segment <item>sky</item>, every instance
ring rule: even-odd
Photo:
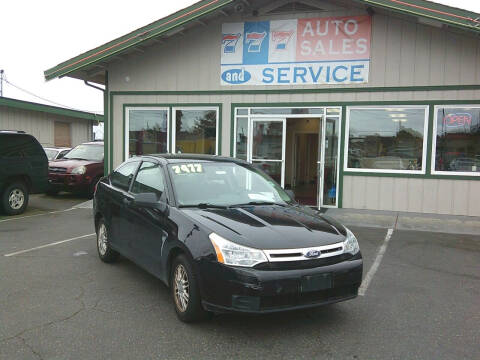
[[[103,114],[103,92],[87,87],[81,80],[67,78],[57,79],[46,82],[43,76],[44,71],[64,61],[159,19],[196,2],[197,0],[154,1],[150,0],[102,0],[84,0],[76,2],[61,0],[40,1],[36,0],[11,0],[2,2],[0,22],[0,69],[4,69],[6,78],[12,85],[4,83],[3,96],[7,97],[65,107]],[[437,0],[436,2],[458,7],[480,13],[480,0]],[[43,98],[39,98],[17,89],[13,85]]]

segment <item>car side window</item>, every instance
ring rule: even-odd
[[[70,150],[65,150],[61,151],[59,155],[58,154],[57,159],[60,159],[64,157]]]
[[[139,162],[134,160],[133,162],[129,162],[121,166],[113,172],[110,179],[113,186],[117,187],[123,190],[128,191],[131,181],[138,166]]]
[[[155,193],[160,198],[162,194],[165,190],[165,183],[164,174],[162,170],[159,165],[154,163],[148,162],[143,162],[132,185],[131,192],[135,194],[144,193]]]
[[[27,135],[7,134],[2,136],[0,151],[0,154],[4,157],[20,157],[36,155],[43,153],[43,149],[37,149],[37,144],[35,140],[31,137]]]

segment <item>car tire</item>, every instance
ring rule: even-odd
[[[4,191],[1,197],[1,206],[4,212],[8,215],[17,215],[22,214],[25,210],[28,204],[29,198],[29,194],[27,186],[22,182],[14,182],[7,186]]]
[[[170,274],[170,287],[172,298],[177,316],[182,321],[187,323],[205,320],[211,317],[212,313],[208,312],[202,307],[201,298],[197,277],[189,260],[184,254],[180,254],[173,261]]]
[[[97,249],[99,257],[103,262],[108,263],[112,263],[118,260],[119,256],[119,253],[111,248],[109,244],[109,231],[102,217],[98,222],[96,234]]]

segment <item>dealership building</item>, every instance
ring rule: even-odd
[[[298,202],[321,208],[332,207],[480,216],[480,14],[421,0],[247,0],[205,0],[64,62],[44,72],[47,80],[65,76],[105,85],[105,169],[112,170],[128,157],[141,154],[169,152],[213,154],[244,159],[263,169],[284,187],[294,190]]]
[[[49,147],[73,147],[82,143],[94,140],[94,136],[93,127],[103,120],[103,115],[69,109],[61,107],[53,106],[4,97],[0,97],[0,130],[12,130],[23,131],[34,136],[39,141],[42,146]]]

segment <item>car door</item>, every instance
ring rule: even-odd
[[[28,140],[25,145],[24,151],[24,155],[27,160],[29,164],[29,176],[31,180],[33,193],[42,192],[47,189],[48,181],[48,159],[46,156],[45,152],[40,144],[37,139],[32,136],[28,136]]]
[[[129,217],[132,221],[135,236],[129,239],[128,243],[129,247],[137,262],[154,274],[160,276],[162,247],[169,234],[168,212],[155,209],[139,207],[132,204],[129,208]],[[148,161],[143,161],[130,188],[133,195],[141,193],[155,193],[160,201],[167,202],[166,191],[165,174],[163,169],[159,164]]]
[[[132,201],[133,197],[129,192],[129,188],[136,171],[140,163],[139,159],[138,161],[129,161],[123,164],[119,167],[110,175],[109,200],[110,212],[111,210],[108,227],[110,238],[109,240],[114,248],[118,250],[128,257],[127,241],[132,236],[134,236],[132,228],[132,222],[128,215],[128,204]]]

